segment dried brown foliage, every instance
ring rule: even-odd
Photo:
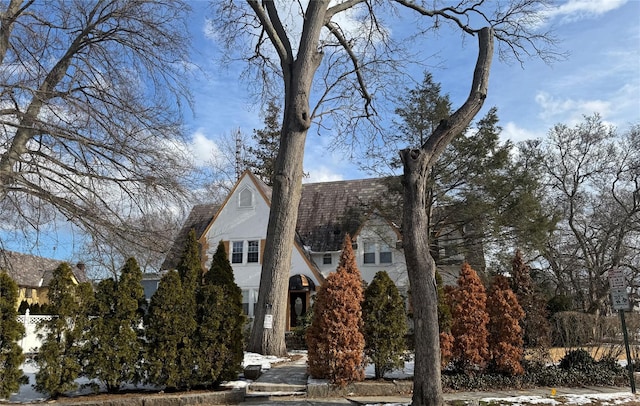
[[[510,288],[508,280],[503,276],[496,276],[489,292],[487,307],[487,311],[489,315],[489,322],[488,326],[489,334],[488,344],[491,361],[497,372],[513,375],[519,375],[525,372],[520,362],[523,358],[523,331],[519,322],[524,318],[525,314],[522,308],[519,304],[516,296]]]
[[[340,261],[336,272],[330,274],[317,292],[312,322],[307,332],[308,362],[310,375],[316,378],[329,379],[332,383],[342,386],[355,381],[362,381],[364,377],[364,354],[365,340],[361,331],[362,321],[362,314],[361,305],[363,298],[363,293],[360,273],[357,267],[350,237],[346,235]]]
[[[454,338],[453,351],[453,360],[459,369],[468,373],[477,372],[485,368],[489,356],[488,347],[488,333],[487,326],[489,319],[486,309],[487,298],[486,291],[476,271],[472,269],[468,263],[463,263],[458,281],[458,288],[455,293],[455,305],[452,311],[453,321],[451,331]]]
[[[441,366],[444,367],[449,363],[451,359],[453,354],[453,350],[454,338],[451,333],[447,332],[441,332],[439,336],[440,341],[441,361]]]
[[[525,262],[521,251],[517,250],[514,258],[512,262],[512,273],[511,288],[516,295],[519,303],[526,314],[520,323],[524,333],[523,339],[525,347],[530,348],[547,348],[550,346],[551,336],[550,324],[547,318],[546,302],[542,296],[536,292],[534,284],[530,274],[530,268]]]

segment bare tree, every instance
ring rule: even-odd
[[[630,286],[637,287],[640,282],[640,126],[634,125],[626,132],[621,134],[613,128],[603,123],[597,114],[572,127],[560,124],[551,129],[548,138],[526,153],[540,158],[546,183],[547,206],[554,208],[559,221],[542,254],[546,260],[549,273],[554,276],[558,293],[573,297],[575,307],[594,314],[605,314],[609,311],[607,273],[611,268],[619,268],[624,270]]]
[[[180,205],[186,192],[186,176],[190,171],[190,161],[183,147],[180,106],[190,98],[182,76],[188,66],[189,43],[184,23],[188,7],[181,1],[155,0],[118,1],[114,0],[64,1],[9,0],[0,7],[0,210],[2,221],[39,230],[44,224],[67,220],[98,241],[108,241],[115,236],[134,244],[155,239],[143,221],[131,221],[146,213],[173,210]]]
[[[454,6],[431,9],[426,6],[427,2],[368,0],[285,2],[277,6],[275,1],[247,0],[248,5],[230,1],[215,3],[217,27],[223,32],[230,50],[245,51],[242,55],[254,69],[261,94],[283,93],[283,123],[275,171],[272,200],[256,315],[249,345],[251,351],[278,355],[286,353],[285,340],[287,284],[301,187],[303,157],[306,135],[315,119],[320,128],[332,124],[346,133],[357,134],[363,125],[376,126],[376,96],[385,97],[385,84],[393,84],[393,74],[405,59],[402,46],[393,42],[383,24],[383,17],[398,10],[418,14],[418,20],[431,22],[417,27],[414,42],[421,40],[424,33],[447,22],[466,36],[479,36],[479,54],[470,96],[463,106],[442,122],[420,148],[401,152],[405,173],[405,201],[403,233],[412,293],[420,305],[415,311],[416,321],[416,370],[414,380],[413,405],[442,404],[438,342],[437,301],[434,263],[430,255],[427,216],[424,203],[426,182],[431,167],[451,138],[466,127],[480,108],[486,95],[495,37],[500,45],[499,50],[520,59],[526,56],[546,56],[544,47],[552,38],[546,33],[536,33],[534,22],[539,22],[539,0],[518,0],[501,7],[491,2],[462,0]],[[267,307],[273,312],[273,329],[261,329]],[[283,83],[283,90],[272,87],[277,82]],[[358,27],[347,27],[351,21]]]

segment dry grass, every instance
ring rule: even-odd
[[[608,345],[603,344],[603,345],[592,346],[574,347],[569,348],[563,347],[554,347],[549,350],[548,354],[549,360],[555,363],[559,362],[569,351],[577,349],[583,349],[589,352],[594,359],[599,360],[604,357],[613,357],[619,360],[626,360],[626,356],[623,344]],[[632,349],[632,357],[634,353]]]

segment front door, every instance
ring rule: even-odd
[[[290,323],[290,328],[292,329],[302,323],[302,317],[306,314],[308,301],[308,292],[304,291],[300,292],[295,292],[291,291],[289,297]]]

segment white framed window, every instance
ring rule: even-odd
[[[253,192],[250,188],[246,188],[239,192],[239,207],[242,208],[249,208],[253,207]]]
[[[379,259],[379,263],[382,264],[391,264],[392,262],[392,254],[391,247],[387,244],[383,242],[380,244]]]
[[[363,259],[363,263],[366,264],[374,264],[376,263],[375,258],[375,245],[374,243],[365,241],[363,245],[363,252],[364,250]]]
[[[384,242],[380,241],[368,241],[364,240],[363,243],[363,264],[368,265],[372,265],[393,264],[393,252],[390,245]]]
[[[250,263],[255,263],[259,262],[259,241],[257,240],[250,240],[249,242],[248,240],[247,258],[247,262]]]
[[[254,289],[242,289],[242,303],[243,311],[248,317],[253,317],[255,313],[255,307],[257,300],[257,291]]]
[[[332,264],[332,255],[329,253],[325,253],[323,256],[323,265],[328,265]]]
[[[233,241],[232,244],[231,263],[243,263],[243,251],[244,241]]]

